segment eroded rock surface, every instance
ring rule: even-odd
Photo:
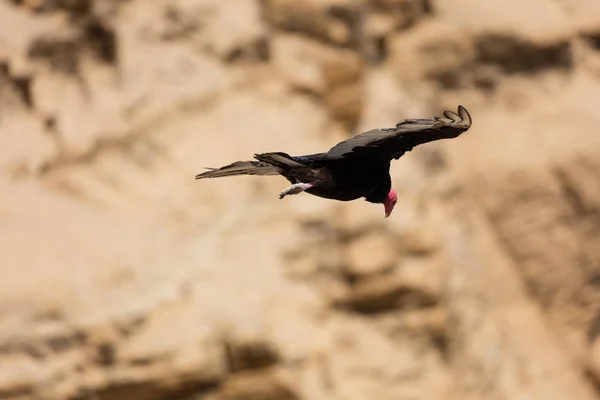
[[[0,399],[209,400],[390,399],[598,399],[599,266],[600,150],[598,99],[600,95],[600,15],[595,1],[537,0],[510,7],[492,0],[232,1],[0,0],[0,391]],[[359,201],[343,204],[301,194],[280,202],[276,194],[287,184],[282,178],[248,177],[195,182],[192,177],[204,167],[217,166],[267,150],[296,154],[320,152],[359,130],[392,126],[406,117],[425,117],[464,104],[474,116],[473,128],[460,138],[417,148],[392,165],[392,176],[400,197],[392,218],[384,219],[382,206]]]

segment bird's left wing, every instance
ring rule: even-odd
[[[395,128],[376,129],[364,132],[337,144],[327,152],[327,159],[332,160],[343,158],[376,158],[387,159],[398,158],[418,145],[437,140],[457,137],[471,127],[472,121],[470,114],[463,106],[458,106],[458,113],[450,111],[444,111],[444,117],[435,117],[431,119],[407,119],[397,124]]]

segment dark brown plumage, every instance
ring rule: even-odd
[[[364,197],[368,202],[385,204],[386,218],[391,212],[396,202],[396,191],[391,188],[391,180],[389,170],[391,160],[397,159],[418,145],[442,139],[456,138],[471,127],[472,121],[470,114],[463,106],[458,106],[458,113],[447,111],[443,112],[444,117],[435,117],[431,119],[408,119],[398,123],[396,127],[369,130],[339,143],[331,148],[328,152],[301,156],[291,156],[282,152],[261,153],[254,156],[257,161],[238,161],[220,168],[209,168],[209,171],[196,175],[196,179],[211,178],[240,175],[282,175],[293,185],[280,193],[280,198],[305,191],[315,196],[342,201],[349,201]]]

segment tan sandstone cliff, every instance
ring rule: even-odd
[[[0,0],[0,399],[205,400],[401,400],[600,399],[600,255],[600,7],[596,0],[305,0]],[[393,164],[392,175],[401,196],[392,218],[384,219],[380,207],[361,201],[344,204],[304,195],[279,200],[276,195],[287,183],[281,178],[247,177],[195,182],[192,177],[206,166],[218,166],[263,151],[318,152],[361,130],[392,125],[408,117],[428,117],[464,104],[474,117],[473,128],[460,138],[420,147]]]

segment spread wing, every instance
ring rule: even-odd
[[[327,153],[327,159],[354,158],[368,158],[397,159],[418,145],[437,140],[457,137],[470,128],[472,121],[470,114],[463,106],[458,106],[458,113],[444,110],[443,117],[435,117],[431,119],[408,119],[397,124],[395,128],[384,128],[367,131],[339,143],[330,149]]]

